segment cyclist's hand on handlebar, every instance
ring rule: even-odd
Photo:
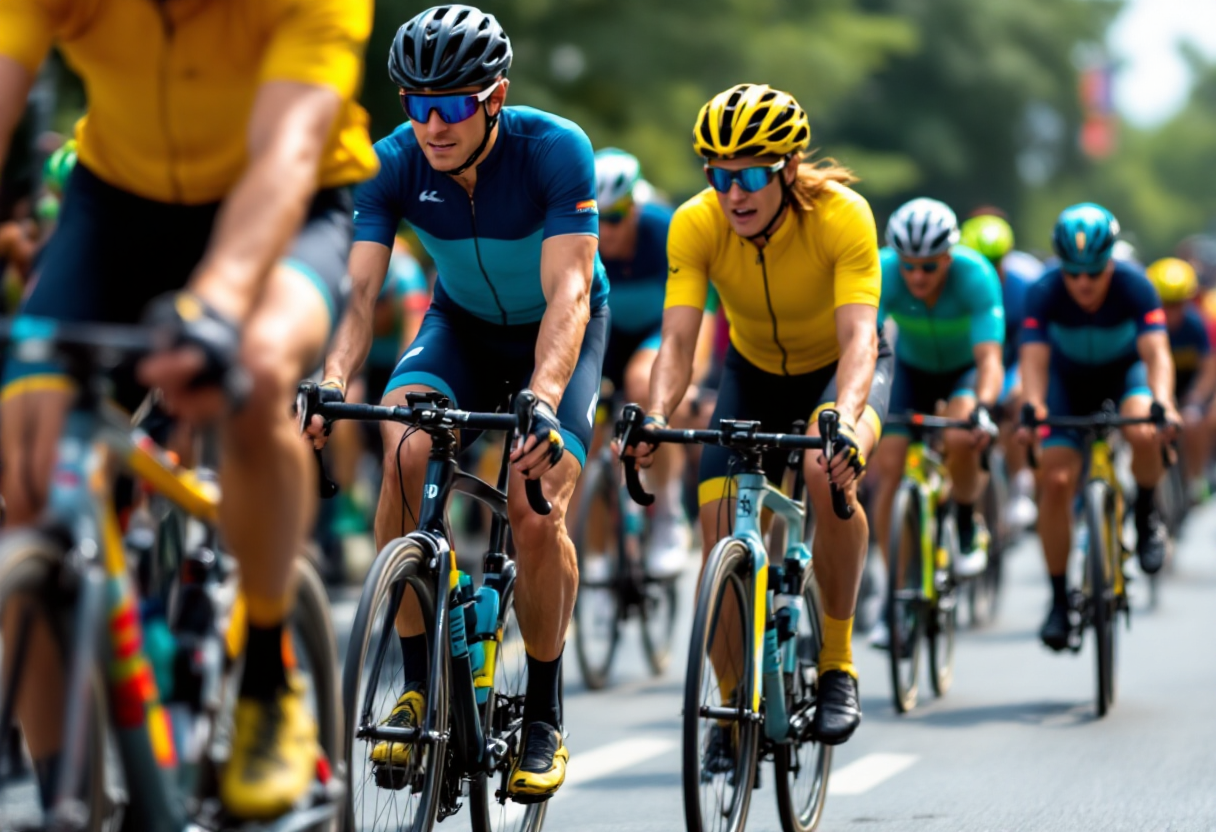
[[[304,428],[304,433],[312,439],[313,447],[320,450],[326,445],[333,425],[317,414],[312,414],[308,423]],[[333,379],[326,379],[317,386],[318,398],[321,403],[345,402],[345,389],[341,382]],[[301,387],[308,383],[304,382]]]
[[[515,469],[529,479],[538,479],[559,462],[564,451],[564,442],[561,435],[560,424],[552,407],[543,401],[537,400],[526,435],[520,437],[521,441],[511,455],[511,460]]]
[[[239,363],[241,334],[238,323],[216,310],[201,298],[186,290],[163,295],[153,300],[144,314],[144,321],[153,331],[159,350],[141,362],[138,369],[140,383],[163,390],[166,409],[190,422],[203,422],[218,418],[230,407],[238,409],[249,393],[249,377]]]
[[[644,469],[650,468],[654,461],[654,456],[659,446],[646,442],[639,442],[635,446],[625,449],[626,455],[635,458],[637,467]],[[643,429],[664,429],[668,427],[667,419],[659,413],[646,414],[642,424]],[[620,453],[619,440],[614,440],[614,450]]]
[[[1178,440],[1179,430],[1183,422],[1182,418],[1178,411],[1172,402],[1163,404],[1163,408],[1165,417],[1165,425],[1158,429],[1159,435],[1163,443],[1171,443]]]
[[[830,481],[842,490],[861,476],[866,466],[866,461],[857,436],[855,427],[847,422],[841,421],[838,426],[836,440],[834,444],[831,468],[827,469],[826,458],[821,454],[819,458],[820,466],[828,473]]]
[[[990,409],[982,403],[978,403],[971,413],[969,419],[972,425],[972,440],[975,447],[981,451],[988,447],[997,437],[999,433],[997,426],[992,418]]]
[[[1035,432],[1024,423],[1019,413],[1019,422],[1015,435],[1018,442],[1023,446],[1029,446],[1036,438]],[[1042,420],[1047,418],[1048,414],[1048,410],[1044,404],[1040,402],[1028,402],[1033,408],[1036,420]]]

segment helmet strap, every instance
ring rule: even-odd
[[[784,169],[778,172],[778,176],[782,194],[781,203],[773,216],[762,231],[748,237],[750,241],[767,243],[771,238],[775,226],[783,216],[787,208],[791,203],[789,187],[784,175]]]
[[[488,145],[494,128],[498,120],[498,115],[490,115],[488,108],[488,102],[482,102],[486,115],[486,126],[483,138],[479,145],[466,161],[455,169],[444,172],[450,176],[456,177],[463,173],[475,164]]]

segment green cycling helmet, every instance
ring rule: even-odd
[[[1007,221],[995,215],[981,215],[969,219],[962,224],[960,243],[978,252],[995,264],[1014,248],[1013,230]]]
[[[44,165],[43,172],[43,181],[49,191],[57,196],[62,196],[69,176],[76,165],[77,157],[75,140],[69,140],[49,156]]]

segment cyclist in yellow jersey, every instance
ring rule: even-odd
[[[856,180],[849,171],[829,161],[817,164],[804,160],[811,136],[806,114],[790,95],[762,85],[743,84],[719,94],[700,110],[693,139],[712,186],[679,207],[670,226],[668,248],[669,271],[660,351],[651,376],[649,424],[664,425],[688,389],[697,334],[710,283],[717,289],[730,323],[730,343],[711,428],[724,419],[758,420],[768,431],[788,431],[795,420],[808,420],[814,436],[817,411],[831,406],[841,413],[841,442],[830,472],[819,454],[807,455],[805,474],[817,521],[813,560],[826,614],[814,732],[827,745],[847,741],[861,718],[851,647],[853,616],[868,540],[867,520],[856,498],[856,483],[879,436],[889,393],[891,356],[880,340],[876,321],[881,279],[875,223],[867,201],[846,186]],[[734,509],[730,498],[730,455],[722,448],[706,447],[701,460],[699,497],[705,554],[726,534]],[[843,488],[856,514],[844,522],[832,512],[829,481]],[[788,454],[768,453],[763,464],[771,480],[781,478]],[[638,450],[640,465],[649,465],[654,449],[642,444]]]
[[[346,301],[346,261],[352,234],[350,185],[374,175],[377,164],[357,97],[373,0],[6,0],[0,4],[0,165],[40,64],[54,42],[84,82],[89,114],[76,126],[79,160],[68,181],[57,229],[42,255],[38,282],[20,312],[63,321],[134,323],[143,318],[169,336],[172,346],[141,364],[138,382],[163,389],[167,406],[189,422],[222,417],[228,400],[242,404],[224,423],[221,468],[223,537],[240,561],[249,619],[246,660],[236,708],[233,747],[219,790],[230,816],[265,819],[286,812],[315,778],[317,738],[298,682],[283,660],[283,626],[289,610],[291,564],[310,526],[316,492],[314,462],[288,411],[299,379],[317,364]],[[57,367],[8,361],[1,404],[3,488],[11,525],[35,521],[47,496],[50,466],[71,393]],[[62,680],[54,662],[33,662],[24,681],[40,695],[19,697],[17,710],[39,771],[53,771],[61,740]],[[131,378],[119,388],[138,396],[140,386]]]

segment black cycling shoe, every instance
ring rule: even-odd
[[[1137,521],[1137,554],[1141,569],[1146,574],[1151,575],[1157,573],[1161,569],[1165,562],[1168,533],[1164,523],[1157,511],[1153,510],[1141,521]]]
[[[1040,631],[1040,638],[1045,645],[1057,652],[1062,651],[1068,648],[1071,634],[1071,625],[1068,608],[1053,604],[1047,618]]]
[[[862,716],[859,701],[857,680],[845,671],[830,670],[820,674],[816,709],[811,728],[813,737],[822,744],[832,746],[846,742],[859,726]]]
[[[734,723],[715,723],[709,728],[709,737],[702,763],[702,782],[709,782],[715,774],[729,774],[729,782],[733,785],[737,754],[735,741],[736,727]]]

